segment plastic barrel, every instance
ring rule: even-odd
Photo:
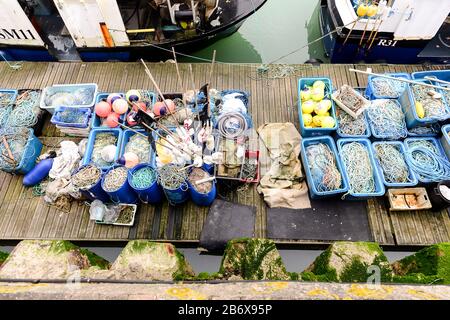
[[[81,194],[90,200],[99,200],[105,203],[110,202],[111,200],[109,196],[102,188],[101,184],[102,180],[102,176],[101,176],[95,185],[88,189],[80,189]],[[82,169],[86,167],[87,165],[81,167],[74,172],[74,174],[78,172]],[[101,171],[100,167],[99,170]]]
[[[134,190],[129,184],[127,178],[121,187],[114,191],[106,191],[104,187],[104,181],[106,176],[108,172],[122,166],[114,166],[114,167],[108,170],[103,176],[101,180],[101,186],[104,191],[109,195],[112,201],[117,203],[132,204],[137,204],[139,200],[137,195]]]
[[[141,189],[133,186],[132,181],[132,174],[136,171],[145,167],[149,167],[153,169],[151,165],[146,163],[142,163],[144,164],[139,164],[133,168],[128,172],[128,182],[130,186],[131,186],[138,196],[141,202],[155,204],[161,202],[163,198],[163,193],[161,188],[156,179],[152,185],[146,188]]]
[[[170,205],[176,205],[181,204],[185,202],[189,199],[189,190],[188,192],[189,187],[187,183],[183,183],[179,188],[175,189],[171,189],[163,188],[164,193]]]
[[[189,188],[189,192],[192,200],[196,205],[201,206],[210,206],[214,200],[216,196],[216,182],[212,180],[212,186],[211,190],[207,193],[201,193],[197,191],[189,181],[188,182]]]
[[[450,188],[450,180],[446,180],[440,182],[435,186],[427,188],[427,192],[431,203],[432,203],[432,210],[435,211],[439,211],[446,208],[450,207],[450,199],[445,198],[440,191],[439,186],[444,185]]]

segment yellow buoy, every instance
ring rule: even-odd
[[[335,126],[335,122],[336,123],[334,118],[330,116],[324,116],[322,119],[321,123],[321,127],[324,128],[333,128]]]
[[[370,5],[367,9],[367,13],[365,14],[369,17],[372,17],[376,15],[378,10],[378,7],[375,5]]]
[[[308,100],[302,103],[302,113],[305,114],[311,114],[314,110],[316,104],[315,102],[311,100]]]
[[[312,99],[317,102],[318,102],[324,99],[324,94],[325,96],[324,90],[320,88],[316,88],[312,90]]]
[[[317,103],[314,109],[314,111],[317,115],[322,116],[324,116],[328,111],[328,109],[326,105],[322,103],[321,104],[322,100],[321,102]]]
[[[415,103],[416,112],[418,117],[420,118],[424,118],[425,116],[425,111],[421,102],[417,101]]]
[[[316,115],[312,117],[313,125],[316,127],[321,127],[322,125],[322,119],[325,117],[320,115]]]
[[[367,6],[363,4],[362,4],[358,6],[357,10],[356,14],[360,17],[366,16],[366,15],[368,11],[368,6]]]
[[[311,125],[313,120],[312,118],[313,118],[311,114],[302,114],[302,117],[304,126],[309,126]]]

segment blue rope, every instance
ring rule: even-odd
[[[438,182],[444,180],[450,180],[450,163],[447,159],[440,155],[425,147],[418,146],[416,147],[412,147],[407,150],[405,154],[405,158],[410,168],[421,177],[430,180],[434,182]]]

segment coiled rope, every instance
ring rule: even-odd
[[[411,181],[409,174],[409,169],[407,165],[406,161],[403,155],[400,151],[398,146],[392,144],[386,143],[380,143],[374,146],[376,159],[377,158],[382,169],[385,180],[390,183],[405,183]]]
[[[362,143],[356,142],[349,142],[342,146],[340,155],[346,170],[350,186],[349,193],[372,193],[376,191],[373,168],[371,163],[368,150]]]
[[[324,192],[336,190],[340,188],[342,184],[342,177],[336,165],[335,157],[328,145],[321,143],[320,143],[306,147],[306,154],[308,161],[308,165],[317,191]]]

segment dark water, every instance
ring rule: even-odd
[[[216,60],[224,62],[241,63],[270,63],[282,56],[299,48],[320,37],[318,9],[319,9],[319,0],[268,0],[264,6],[249,18],[245,22],[238,32],[202,50],[193,53],[194,56],[210,59],[214,49],[217,50]],[[321,41],[276,62],[279,63],[303,63],[311,58],[319,59],[325,62],[327,61]],[[184,59],[181,61],[195,61],[195,59]]]
[[[214,255],[200,254],[200,252],[194,248],[179,248],[191,265],[196,273],[203,272],[218,272],[222,257],[221,255]],[[307,268],[322,251],[320,250],[282,250],[279,251],[285,265],[289,272],[300,272]],[[102,247],[97,246],[93,247],[82,247],[90,250],[111,262],[115,260],[120,253],[123,247]],[[410,252],[403,252],[385,251],[385,254],[390,262],[394,262],[412,253]],[[12,246],[0,246],[0,251],[10,252],[15,248]]]

